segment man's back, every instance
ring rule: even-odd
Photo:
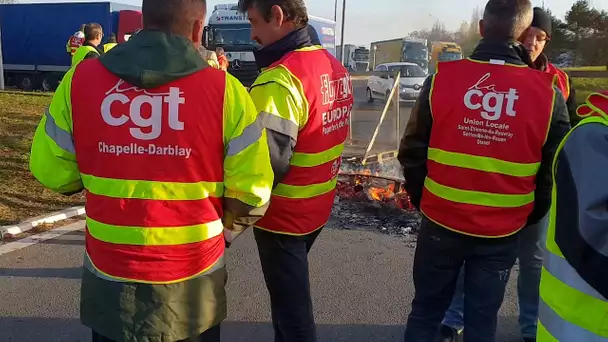
[[[239,226],[245,216],[247,222],[253,222],[261,215],[270,194],[272,176],[267,145],[252,102],[244,88],[231,76],[207,66],[187,39],[153,31],[144,31],[99,59],[84,61],[67,73],[36,135],[32,149],[31,169],[34,175],[49,188],[65,193],[87,189],[87,225],[85,269],[82,282],[81,320],[95,332],[114,340],[137,339],[182,340],[217,326],[226,316],[224,248],[223,228]]]
[[[333,202],[335,183],[340,164],[340,158],[348,132],[349,116],[353,106],[352,88],[350,77],[344,67],[322,47],[312,46],[290,52],[263,72],[252,86],[252,93],[255,98],[256,87],[264,87],[269,81],[278,85],[291,96],[295,105],[280,113],[283,118],[290,120],[296,140],[291,159],[289,169],[273,191],[273,197],[267,215],[255,226],[272,231],[289,232],[295,234],[307,234],[323,226],[328,220]]]
[[[461,232],[481,236],[499,236],[511,234],[524,226],[533,207],[534,200],[535,178],[542,156],[542,150],[549,128],[554,96],[551,76],[523,66],[507,65],[503,62],[480,63],[468,60],[440,64],[438,73],[434,76],[430,100],[433,113],[433,125],[429,147],[429,163],[421,210],[434,221]]]

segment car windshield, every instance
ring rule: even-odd
[[[401,74],[401,77],[424,77],[426,76],[424,71],[420,66],[416,65],[397,65],[395,66],[389,66],[389,73],[392,75],[396,75],[400,70]]]

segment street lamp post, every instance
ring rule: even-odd
[[[345,22],[346,4],[346,0],[343,0],[342,9],[342,14],[341,33],[341,61],[342,65],[344,65],[345,57],[345,44],[344,40]]]
[[[376,54],[378,47],[379,46],[375,45],[373,47],[374,52],[373,56],[374,60],[373,65],[373,69],[371,70],[375,70],[376,66]]]
[[[335,0],[335,5],[334,18],[334,22],[337,22],[337,17],[338,13],[337,15],[338,9],[338,0]]]

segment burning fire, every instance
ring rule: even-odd
[[[373,174],[368,170],[358,173],[341,173],[342,180],[338,180],[337,191],[339,197],[360,201],[371,201],[378,202],[385,205],[398,207],[404,210],[415,210],[410,201],[406,191],[403,186],[403,181],[401,180],[384,177]]]
[[[394,193],[395,184],[393,183],[394,184],[390,184],[385,188],[371,187],[367,190],[371,198],[377,201],[384,202],[385,202],[389,200],[393,200],[395,197],[395,191]]]

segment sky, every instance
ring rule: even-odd
[[[404,37],[411,31],[425,29],[430,29],[436,20],[442,21],[448,29],[455,30],[459,28],[462,21],[470,19],[473,9],[477,7],[482,8],[488,0],[356,0],[346,0],[345,40],[346,44],[369,45],[372,41]],[[309,14],[311,15],[333,19],[335,2],[331,0],[306,0]],[[562,18],[575,0],[544,0],[544,4],[557,16]],[[340,32],[342,5],[342,0],[338,0],[339,4],[336,37],[336,43],[340,44]],[[236,0],[207,0],[208,12],[212,12],[214,4],[223,3],[236,3]],[[600,9],[608,10],[608,0],[589,0],[592,5]],[[115,1],[135,5],[141,5],[141,0],[113,0]],[[22,2],[66,2],[54,0],[23,0]],[[543,5],[543,0],[531,0],[535,6]]]

